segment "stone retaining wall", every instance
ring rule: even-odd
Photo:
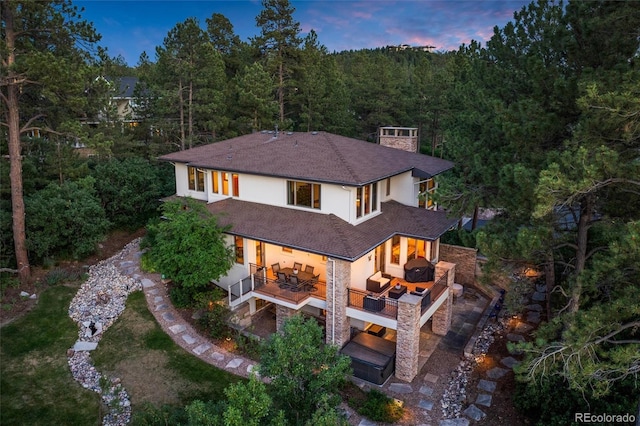
[[[465,285],[474,285],[476,281],[476,275],[477,249],[445,244],[440,244],[439,250],[440,260],[455,264],[456,278],[454,282]]]

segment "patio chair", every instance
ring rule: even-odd
[[[289,278],[290,290],[293,291],[300,291],[299,284],[299,280],[297,276],[293,275],[292,274]]]
[[[277,281],[280,288],[288,288],[287,278],[285,273],[283,272],[278,272],[277,275],[278,278]]]
[[[306,265],[305,269],[305,273],[306,272],[313,274],[314,270],[314,266],[308,265]]]
[[[306,284],[306,290],[311,292],[315,292],[319,290],[318,289],[316,286],[317,282],[318,284],[320,274],[316,274],[318,275],[313,276],[311,280]]]
[[[279,262],[271,265],[274,275],[278,276],[277,275],[280,270],[280,266]]]
[[[293,270],[294,269],[301,270],[302,268],[302,264],[298,262],[294,262]]]

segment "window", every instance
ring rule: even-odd
[[[387,178],[386,183],[386,196],[390,196],[391,192],[391,178]]]
[[[418,240],[417,243],[417,256],[420,257],[426,258],[426,252],[427,242],[424,240]]]
[[[416,257],[417,242],[416,239],[411,238],[407,238],[407,261],[417,258]]]
[[[243,242],[243,238],[238,236],[235,236],[235,253],[236,263],[240,264],[244,264],[244,257]]]
[[[391,263],[396,264],[400,264],[400,236],[397,235],[392,237],[392,246],[391,259]]]
[[[435,192],[436,186],[434,179],[428,179],[428,180],[420,182],[419,187],[419,207],[424,208],[430,209],[434,207],[433,197],[432,197]]]
[[[234,197],[238,197],[239,195],[239,179],[238,174],[232,174],[233,195]]]
[[[212,171],[212,192],[217,194],[221,191],[223,195],[231,195],[235,197],[239,196],[239,175],[225,172]],[[218,177],[220,175],[221,183]]]
[[[188,166],[188,186],[190,190],[202,192],[204,191],[204,172],[194,167]]]
[[[365,215],[370,213],[370,209],[371,207],[370,205],[371,189],[369,185],[368,185],[364,187],[364,213]]]
[[[211,172],[212,180],[212,192],[218,194],[219,192],[219,188],[218,173],[217,171],[213,171]]]
[[[356,190],[356,218],[360,218],[364,215],[367,215],[377,210],[378,205],[377,186],[377,182],[369,185],[365,185],[364,187],[358,187]]]
[[[371,190],[371,201],[372,205],[371,206],[371,210],[372,212],[377,211],[378,198],[377,193],[377,182],[371,185],[372,189]]]
[[[221,172],[222,180],[222,191],[223,195],[229,195],[229,173],[225,172]]]
[[[288,253],[292,253],[292,248],[288,247],[282,247],[282,251]]]
[[[321,188],[320,184],[314,184],[306,182],[292,181],[287,181],[288,188],[287,193],[287,203],[290,205],[320,209],[321,205]]]

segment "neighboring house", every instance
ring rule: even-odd
[[[134,127],[138,125],[139,121],[134,110],[135,104],[134,90],[138,82],[138,77],[122,77],[117,80],[119,87],[116,95],[112,97],[112,101],[115,105],[118,119],[129,126]]]
[[[135,127],[139,124],[139,120],[134,110],[135,104],[135,99],[134,92],[138,81],[137,77],[126,76],[117,78],[107,77],[100,77],[109,87],[112,94],[109,100],[110,107],[116,115],[114,117],[111,112],[105,111],[100,112],[97,117],[84,119],[84,124],[93,125],[106,121],[117,121],[131,127]]]
[[[109,98],[109,108],[115,112],[115,116],[106,110],[98,113],[97,117],[85,117],[82,121],[83,124],[93,127],[102,122],[116,122],[121,124],[122,126],[135,127],[139,125],[139,120],[133,108],[135,104],[134,90],[138,82],[138,77],[122,77],[118,78],[104,77],[97,77],[108,84],[113,95]],[[96,151],[92,148],[90,148],[77,139],[72,146],[81,157],[90,157],[96,155]],[[113,86],[117,85],[117,89]]]
[[[379,145],[324,132],[260,132],[166,155],[159,158],[175,165],[177,196],[203,200],[222,226],[229,225],[228,242],[236,249],[236,263],[216,284],[228,290],[230,307],[245,314],[246,323],[257,310],[269,303],[276,304],[276,321],[279,327],[286,318],[300,311],[326,319],[326,342],[343,347],[350,339],[355,328],[381,335],[387,327],[396,331],[396,377],[411,381],[418,372],[419,329],[431,318],[433,331],[444,336],[450,328],[455,265],[439,258],[439,238],[459,221],[434,208],[431,197],[437,186],[433,178],[453,167],[451,162],[417,153],[417,128],[384,127],[380,129]],[[431,277],[405,281],[406,263],[421,265],[426,259],[436,266]]]

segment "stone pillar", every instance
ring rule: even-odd
[[[347,288],[350,283],[351,263],[341,260],[328,259],[326,265],[326,280],[327,284],[326,297],[327,304],[326,313],[326,344],[334,344],[341,347],[350,340],[350,323],[346,313],[348,298],[348,293]]]
[[[448,298],[437,310],[432,317],[432,329],[433,333],[443,336],[447,334],[451,327],[453,298],[453,286],[455,279],[455,264],[447,262],[441,261],[436,264],[435,273],[435,279],[436,283],[445,273],[448,273],[447,280],[447,286]]]
[[[296,314],[299,311],[280,305],[276,305],[276,328],[278,331],[282,331],[284,323],[286,320]]]
[[[421,298],[418,296],[404,293],[398,301],[398,310],[396,344],[396,370],[395,374],[397,378],[409,382],[419,373],[419,352],[420,330],[421,304]]]

